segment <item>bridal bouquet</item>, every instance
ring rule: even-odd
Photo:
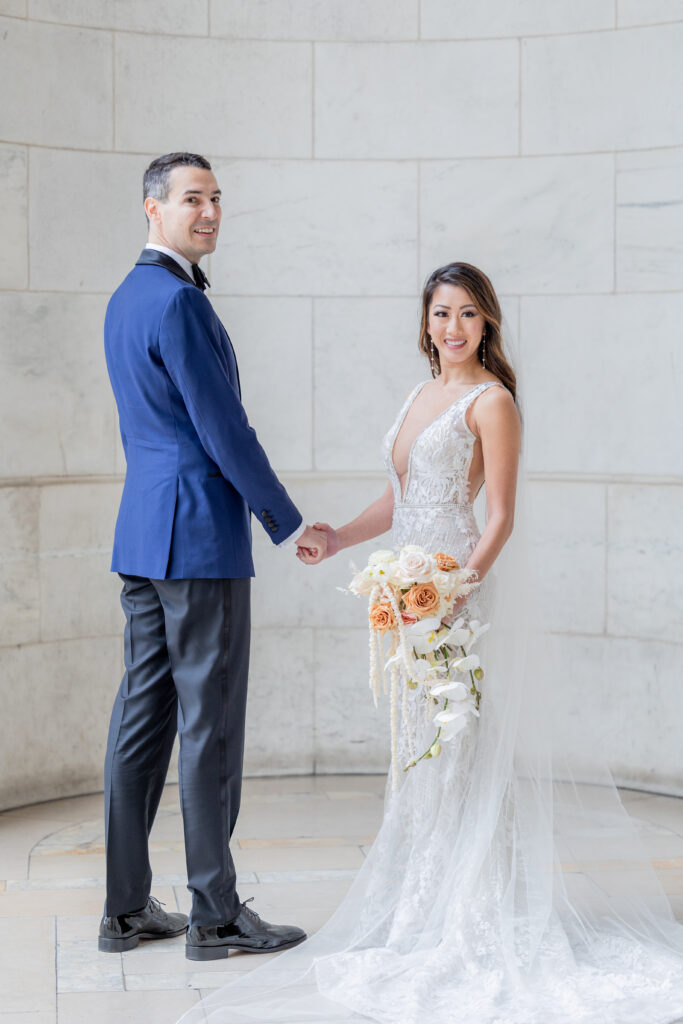
[[[478,655],[470,653],[478,638],[490,628],[474,620],[466,623],[462,617],[449,626],[441,624],[458,599],[469,594],[477,586],[476,573],[461,568],[455,558],[442,552],[433,555],[417,545],[405,545],[398,554],[390,550],[373,552],[364,570],[356,573],[348,588],[353,594],[369,596],[370,658],[370,684],[376,706],[381,689],[390,693],[393,786],[398,786],[398,756],[399,710],[406,726],[409,759],[403,771],[413,768],[419,761],[440,756],[442,743],[451,739],[467,726],[471,716],[478,716],[481,694],[477,685],[484,677]],[[425,714],[435,725],[436,733],[428,748],[418,755],[414,728],[409,717],[409,691],[419,689],[424,697]],[[401,695],[399,667],[403,669],[403,687]],[[383,648],[386,635],[389,640],[388,652]],[[390,687],[387,682],[387,669],[390,677]]]

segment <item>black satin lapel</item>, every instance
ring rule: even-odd
[[[161,266],[168,270],[182,280],[196,286],[194,281],[173,258],[157,250],[145,248],[142,251],[135,265],[152,265]]]

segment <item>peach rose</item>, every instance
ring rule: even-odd
[[[439,607],[440,603],[440,597],[436,588],[433,583],[420,583],[415,585],[403,595],[403,600],[407,611],[416,614],[420,619],[434,614]]]
[[[389,603],[379,603],[374,605],[370,608],[369,615],[369,623],[371,628],[383,634],[387,631],[396,628],[396,622],[393,610]]]
[[[440,571],[447,572],[459,569],[459,564],[456,559],[449,555],[441,552],[434,555],[437,567]]]
[[[401,611],[401,617],[404,625],[414,625],[418,620],[418,616],[411,612]]]

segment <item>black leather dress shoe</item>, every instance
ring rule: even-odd
[[[188,920],[186,915],[178,913],[166,913],[157,899],[149,896],[146,906],[137,912],[111,917],[103,917],[99,928],[98,949],[105,952],[122,952],[136,947],[141,939],[164,939],[179,935],[187,930]]]
[[[193,926],[188,929],[186,945],[186,957],[191,960],[199,961],[226,958],[232,948],[255,953],[268,953],[283,950],[297,945],[306,938],[306,933],[298,927],[274,925],[262,920],[257,913],[246,905],[252,898],[241,905],[241,909],[236,919],[228,924],[208,927]]]

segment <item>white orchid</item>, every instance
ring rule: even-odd
[[[457,673],[462,673],[474,670],[480,667],[480,660],[478,655],[469,655],[450,662],[450,671]]]
[[[427,689],[430,689],[440,675],[445,672],[445,667],[441,664],[433,664],[422,657],[413,657],[407,665],[403,664],[403,667],[409,680],[415,683],[419,683]],[[386,668],[395,663],[402,663],[404,659],[399,649],[386,663]]]
[[[426,655],[439,647],[443,643],[438,634],[441,625],[440,618],[429,617],[405,626],[405,633],[406,637],[418,655]]]
[[[485,634],[490,628],[490,623],[484,624],[483,625],[477,620],[471,620],[469,624],[470,638],[464,645],[465,653],[468,654],[471,649],[481,636]]]
[[[449,705],[447,709],[437,713],[434,718],[434,722],[440,727],[439,739],[445,741],[450,740],[467,726],[469,713],[479,718],[479,714],[472,698],[469,695],[467,701],[460,701],[452,706],[449,700]]]
[[[442,641],[443,645],[463,646],[467,642],[471,635],[470,629],[464,626],[465,618],[459,618],[451,625],[449,631]]]
[[[431,696],[438,696],[448,692],[449,695],[449,702],[452,700],[466,700],[470,695],[470,691],[466,684],[461,681],[447,681],[449,682],[439,683],[430,689]]]

